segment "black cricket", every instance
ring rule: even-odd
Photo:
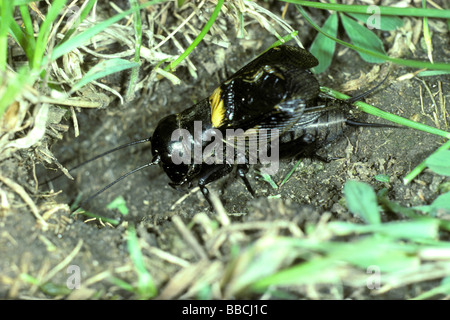
[[[82,163],[69,171],[107,154],[138,143],[150,142],[153,156],[152,161],[127,173],[100,190],[81,203],[80,207],[116,183],[133,173],[149,166],[159,164],[171,180],[170,185],[175,188],[198,186],[208,202],[212,206],[207,185],[212,182],[231,173],[235,169],[250,193],[255,197],[255,193],[246,175],[249,169],[249,163],[234,164],[225,162],[220,164],[195,163],[195,162],[175,164],[172,158],[173,153],[180,151],[182,142],[178,140],[172,140],[172,133],[178,129],[185,129],[194,137],[194,121],[202,121],[202,131],[214,129],[224,133],[226,129],[241,129],[245,132],[257,132],[263,129],[279,129],[278,147],[280,159],[286,158],[314,156],[317,150],[342,136],[348,127],[362,126],[391,127],[387,125],[365,122],[360,119],[351,119],[350,112],[352,103],[365,97],[379,87],[386,79],[373,88],[355,97],[345,100],[337,100],[320,92],[320,84],[309,69],[318,65],[318,60],[307,50],[291,46],[284,45],[270,49],[246,65],[215,89],[211,95],[189,108],[179,113],[170,115],[160,120],[151,137],[117,147]],[[196,145],[204,150],[210,141],[189,140],[193,150]],[[268,134],[267,139],[269,146],[273,142]]]

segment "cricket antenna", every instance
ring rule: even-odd
[[[74,213],[83,206],[102,193],[114,185],[127,177],[132,174],[150,166],[154,165],[159,164],[161,160],[159,156],[160,155],[158,155],[153,158],[152,162],[145,164],[126,173],[113,181],[104,187],[93,194],[88,198],[80,203],[80,204],[76,209],[72,211]]]
[[[343,100],[346,102],[351,103],[355,102],[364,98],[379,88],[387,79],[390,73],[391,72],[388,72],[384,79],[374,87],[356,96],[346,99],[348,100]]]
[[[73,167],[66,172],[70,172],[69,173],[74,170],[91,162],[109,154],[127,147],[129,147],[137,144],[149,142],[151,141],[151,137],[149,137],[149,138],[137,140],[138,141],[133,141],[117,147],[95,156],[94,157],[83,162]],[[49,180],[46,180],[45,183],[48,183],[55,180],[63,175],[64,175],[64,173],[60,173],[60,174],[54,177]]]
[[[359,127],[364,127],[395,128],[401,128],[403,129],[405,127],[388,124],[373,123],[361,122],[356,120],[350,119],[346,119],[345,123],[350,126]],[[353,103],[367,96],[371,93],[378,89],[387,79],[390,73],[391,72],[388,72],[384,79],[374,87],[356,96],[350,98],[344,101],[348,103]]]
[[[363,122],[351,119],[346,119],[345,122],[348,126],[359,127],[369,127],[388,128],[396,128],[403,129],[407,127],[398,126],[396,125],[377,123],[367,122]]]

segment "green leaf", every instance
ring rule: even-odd
[[[450,192],[441,195],[436,198],[431,205],[419,206],[413,207],[413,209],[419,210],[429,214],[432,216],[436,216],[438,212],[448,212],[450,215]]]
[[[346,13],[350,16],[362,22],[370,27],[371,26],[381,30],[388,31],[396,30],[396,29],[401,27],[402,25],[403,27],[403,21],[401,18],[394,16],[384,16],[380,15],[376,17],[380,20],[375,21],[378,22],[375,27],[374,25],[369,19],[375,15],[366,14],[350,13]]]
[[[67,287],[67,285],[56,284],[51,282],[48,282],[41,285],[40,288],[45,294],[55,297],[56,296],[64,296],[69,294],[73,291]]]
[[[275,183],[270,175],[266,173],[262,173],[261,171],[260,175],[262,180],[270,184],[270,186],[274,189],[278,189],[278,185]]]
[[[354,20],[342,14],[340,16],[345,30],[351,41],[354,45],[373,51],[377,52],[381,54],[386,54],[381,41],[374,33],[358,23]],[[386,60],[371,56],[361,52],[359,52],[362,59],[368,62],[373,63],[382,63]]]
[[[445,150],[435,153],[430,156],[425,160],[425,164],[434,172],[439,174],[442,175],[450,176],[450,150]]]
[[[432,206],[436,209],[441,209],[450,210],[450,192],[448,192],[439,196],[433,201]]]
[[[376,224],[380,223],[380,215],[378,209],[377,200],[376,195],[372,188],[367,184],[362,182],[349,180],[351,181],[347,181],[344,187],[344,192],[349,210],[354,214],[360,217],[368,223],[371,224]]]
[[[351,44],[336,38],[326,33],[312,20],[304,9],[300,6],[296,5],[296,7],[308,23],[310,23],[313,27],[315,29],[326,36],[331,38],[338,43],[352,49],[378,58],[384,61],[386,60],[398,64],[423,69],[421,68],[426,68],[432,70],[450,70],[450,64],[446,63],[441,63],[437,62],[433,63],[425,61],[410,60],[406,59],[402,59],[391,57],[387,55]],[[301,1],[299,0],[294,3],[301,3],[305,5],[311,6],[311,4],[316,5],[323,5],[322,3],[318,3],[309,1]],[[436,10],[432,12],[434,13],[441,14],[441,12],[446,10]],[[338,5],[339,8],[346,7],[352,7],[349,5]],[[430,10],[432,9],[426,9],[426,13],[431,13]],[[407,8],[395,8],[398,9],[409,9]],[[381,14],[390,14],[386,12]],[[355,7],[361,7],[360,5]],[[336,5],[333,5],[334,8]]]
[[[318,59],[319,65],[312,69],[314,73],[320,73],[326,70],[331,64],[335,48],[336,43],[331,39],[325,36],[321,33],[318,33],[312,44],[310,48],[310,52]],[[338,18],[337,13],[332,13],[325,22],[322,28],[325,32],[335,37],[337,36]]]
[[[403,182],[404,180],[404,184],[408,184],[410,182],[421,172],[426,168],[426,160],[422,162],[417,166],[408,174],[404,177]],[[448,150],[450,149],[450,140],[448,140],[436,150],[433,154]],[[441,132],[445,138],[450,139],[450,133],[447,133],[447,135],[444,135],[445,131]],[[435,127],[430,127],[430,131],[433,130],[440,130],[438,129],[431,129]],[[437,131],[436,133],[433,134],[441,135],[441,133]]]

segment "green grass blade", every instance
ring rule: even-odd
[[[432,134],[444,137],[450,139],[450,133],[427,125],[415,122],[411,120],[386,112],[375,107],[360,101],[353,103],[362,111],[387,120],[410,128],[423,131]],[[414,169],[410,173],[406,175],[403,181],[405,185],[410,182],[426,168],[425,160]],[[325,87],[321,87],[321,91],[329,95],[338,99],[344,100],[350,97],[337,91],[333,89]],[[441,151],[450,149],[450,140],[444,144],[444,145],[437,149],[436,153]]]
[[[27,38],[27,37],[21,28],[17,23],[13,22],[14,23],[10,23],[10,28],[9,32],[12,37],[20,46],[24,51],[29,61],[31,61],[32,60],[34,55],[35,41],[34,34],[33,36],[33,40]],[[33,41],[33,45],[29,45],[29,40]]]
[[[356,46],[336,38],[326,33],[313,21],[302,7],[297,6],[297,8],[306,20],[318,31],[333,40],[340,44],[350,48],[357,51],[373,56],[373,57],[393,62],[394,63],[421,69],[424,68],[436,70],[446,70],[450,71],[450,64],[444,63],[434,63],[423,61],[410,60],[406,59],[393,58],[389,56],[380,53]]]
[[[388,199],[387,194],[387,189],[383,189],[378,192],[377,199],[381,206],[387,210],[397,214],[400,214],[412,219],[419,218],[420,216],[416,211],[411,208],[403,207],[397,203],[392,201]]]
[[[416,250],[416,245],[399,244],[395,239],[375,235],[371,237],[362,238],[362,240],[353,241],[349,243],[336,241],[330,242],[321,242],[296,239],[297,248],[316,251],[323,252],[323,256],[313,258],[297,264],[268,276],[261,278],[252,284],[252,288],[256,291],[266,290],[268,286],[282,285],[286,285],[290,286],[295,285],[324,283],[328,284],[332,283],[341,282],[341,277],[346,275],[345,269],[350,270],[347,265],[352,265],[362,268],[367,268],[374,265],[385,272],[397,271],[416,266],[419,261],[416,255],[412,255]]]
[[[423,17],[423,25],[422,23],[423,29],[423,36],[427,50],[428,57],[431,63],[432,61],[433,63],[433,59],[432,54],[433,48],[432,44],[431,35],[428,22],[428,17]],[[422,5],[425,10],[426,7],[426,0],[422,0]]]
[[[55,0],[50,7],[44,20],[40,26],[38,35],[36,39],[36,43],[35,50],[31,64],[31,68],[35,70],[39,70],[42,65],[42,60],[49,40],[48,37],[50,33],[53,22],[57,19],[61,12],[67,0]]]
[[[362,111],[387,120],[401,125],[409,127],[413,129],[419,130],[436,135],[444,137],[450,139],[450,133],[442,130],[419,123],[413,121],[384,111],[363,102],[359,101],[354,103],[358,108]],[[425,161],[420,164],[407,175],[404,179],[404,184],[408,184],[410,182],[419,174],[423,171],[426,167]],[[321,91],[329,95],[338,99],[344,100],[350,97],[337,91],[333,89],[325,87],[321,87]],[[439,152],[443,150],[448,150],[450,147],[450,140],[443,145],[435,152]]]
[[[264,53],[272,48],[279,46],[288,42],[295,38],[298,34],[298,31],[294,31],[289,34],[276,41],[270,46],[264,50],[261,54],[263,54]]]
[[[24,34],[27,40],[27,47],[25,51],[25,52],[34,53],[35,48],[36,44],[36,40],[34,36],[33,23],[27,6],[23,5],[19,7],[24,25],[24,29],[22,29],[26,32]],[[32,60],[32,56],[27,58],[31,61]]]
[[[83,77],[79,82],[72,86],[71,91],[70,89],[69,95],[78,90],[85,85],[95,80],[106,76],[115,73],[131,68],[140,66],[139,64],[134,62],[130,62],[130,61],[118,58],[107,60],[101,62],[90,69]]]
[[[406,221],[398,221],[379,224],[363,225],[340,221],[331,222],[327,225],[334,234],[341,236],[345,236],[353,234],[361,234],[372,233],[387,236],[394,238],[407,239],[413,241],[427,239],[435,239],[438,237],[439,221],[435,219],[416,219],[418,220]]]
[[[130,255],[130,257],[136,269],[139,278],[138,281],[138,292],[141,298],[148,299],[154,297],[157,293],[157,289],[150,274],[146,269],[145,265],[136,234],[135,228],[130,224],[128,228],[128,248]]]
[[[215,8],[210,18],[199,34],[194,40],[188,48],[173,62],[172,62],[167,66],[163,69],[166,71],[172,70],[188,56],[201,41],[210,29],[214,23],[221,9],[224,2],[224,0],[218,0]]]
[[[299,159],[293,167],[285,177],[280,184],[280,188],[288,181],[297,168],[303,160],[304,159]]]
[[[82,10],[79,17],[78,22],[73,25],[66,33],[63,39],[57,44],[60,45],[69,39],[77,29],[77,28],[81,22],[83,22],[92,9],[97,0],[88,0],[90,1],[84,3],[82,7]]]
[[[15,24],[13,17],[13,7],[10,1],[1,1],[1,9],[0,18],[1,16],[0,25],[0,71],[6,71],[8,43],[7,45],[8,37],[8,33],[10,29],[10,25]]]
[[[130,284],[116,277],[112,276],[107,279],[111,282],[111,283],[123,289],[124,290],[131,292],[135,292],[135,288]]]
[[[19,6],[19,11],[20,11],[24,27],[25,33],[26,31],[27,36],[31,36],[34,40],[34,35],[33,22],[30,15],[27,5],[23,5]]]
[[[400,16],[423,17],[430,17],[435,18],[450,19],[450,10],[429,9],[417,8],[404,8],[396,7],[376,6],[380,11],[380,15]],[[371,6],[363,5],[347,5],[341,4],[323,3],[310,1],[298,0],[282,0],[282,1],[302,6],[309,7],[313,7],[319,9],[330,10],[349,13],[357,13],[366,14],[370,12]]]
[[[33,2],[36,2],[36,0],[14,0],[10,2],[13,2],[14,6],[27,5]]]
[[[63,43],[54,48],[51,55],[50,60],[53,61],[65,54],[82,45],[86,43],[90,39],[108,27],[115,23],[119,21],[128,15],[133,13],[138,10],[149,6],[154,4],[161,3],[168,0],[152,0],[154,1],[147,2],[143,4],[138,7],[132,8],[128,10],[114,16],[106,20],[101,22],[90,28],[75,36]]]
[[[126,215],[129,213],[129,210],[127,206],[126,207],[126,202],[124,198],[121,196],[117,196],[112,202],[108,204],[106,208],[111,210],[113,209],[117,209],[121,214],[125,216]]]
[[[82,12],[80,14],[80,22],[83,22],[84,20],[88,15],[91,11],[93,7],[97,1],[98,0],[89,0],[88,2],[82,10]]]
[[[450,277],[447,277],[442,280],[440,285],[429,290],[421,293],[417,296],[414,298],[411,299],[413,300],[421,300],[430,299],[434,296],[439,295],[441,294],[446,296],[450,295]]]
[[[238,31],[236,37],[239,39],[243,39],[245,35],[244,20],[244,15],[240,10],[238,13],[239,20],[238,25]]]
[[[314,73],[320,73],[326,70],[330,66],[335,50],[336,42],[320,33],[318,33],[312,44],[310,48],[310,52],[318,59],[319,63],[320,64],[312,69]],[[336,13],[332,13],[325,22],[322,28],[325,32],[335,37],[337,36],[338,20],[338,16]]]
[[[253,290],[258,291],[266,290],[266,287],[282,285],[297,285],[313,283],[327,283],[327,284],[339,282],[339,271],[336,267],[336,262],[328,258],[317,258],[280,271],[271,275],[258,280],[252,285]]]
[[[429,133],[444,137],[450,140],[450,133],[442,130],[419,123],[413,121],[381,110],[364,102],[359,101],[354,103],[361,111],[365,112],[398,124]],[[321,87],[321,91],[329,95],[338,99],[344,100],[350,98],[349,96],[339,92],[333,89],[325,87]]]
[[[260,172],[259,175],[260,173],[261,180],[267,182],[274,190],[278,189],[278,185],[274,182],[272,178],[269,174]]]
[[[392,31],[403,26],[403,21],[401,18],[394,16],[379,16],[378,19],[379,24],[375,27],[378,29],[386,31]],[[350,16],[362,22],[367,25],[369,29],[374,28],[373,24],[369,20],[372,16],[368,14],[348,13],[346,13]]]
[[[95,213],[83,210],[84,209],[80,209],[76,211],[71,214],[79,214],[89,218],[94,218],[103,222],[108,223],[114,226],[118,226],[120,223],[120,221],[116,219],[105,217]]]
[[[417,75],[421,77],[430,76],[446,75],[450,75],[450,71],[446,71],[432,70],[425,70],[427,71],[422,71],[417,74]]]
[[[298,31],[294,31],[289,34],[276,41],[259,54],[258,56],[263,54],[273,48],[284,44],[293,39],[298,35]]]

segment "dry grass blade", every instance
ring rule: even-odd
[[[23,200],[30,208],[33,214],[36,218],[38,222],[38,224],[43,228],[41,229],[46,230],[48,226],[47,222],[46,222],[40,214],[38,209],[36,205],[32,199],[21,185],[18,184],[9,178],[0,175],[0,181],[2,182],[20,196]]]
[[[160,295],[156,298],[162,300],[173,299],[181,295],[186,289],[192,285],[192,284],[209,264],[210,262],[206,260],[202,260],[198,262],[182,269],[176,273],[168,283],[162,290]]]
[[[207,254],[203,248],[197,240],[192,233],[186,226],[179,216],[174,216],[172,219],[176,227],[181,234],[184,239],[191,245],[194,251],[198,256],[201,259],[208,259],[208,258]]]
[[[57,265],[51,270],[42,278],[41,283],[43,284],[49,281],[59,272],[67,266],[75,257],[79,252],[83,244],[83,240],[81,239],[80,239],[77,244],[67,257],[64,259]]]

